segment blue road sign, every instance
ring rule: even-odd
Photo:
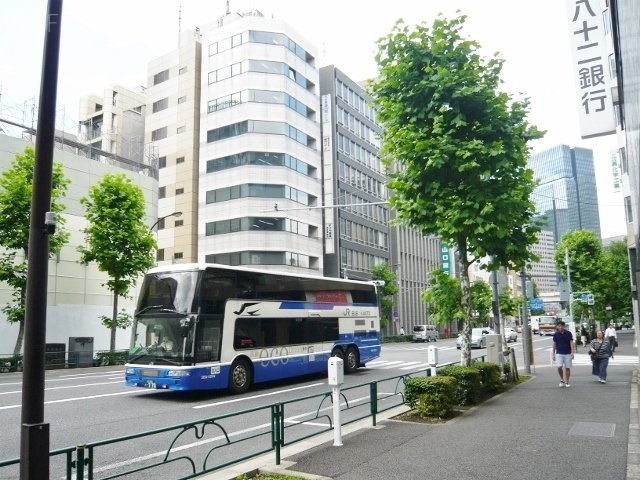
[[[531,310],[542,310],[544,307],[544,303],[543,299],[539,298],[535,298],[530,300],[529,301],[529,305]]]

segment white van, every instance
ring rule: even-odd
[[[420,341],[424,342],[437,341],[439,337],[439,333],[437,329],[434,325],[415,325],[413,328],[413,341],[416,342]]]

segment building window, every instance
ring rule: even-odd
[[[184,194],[184,188],[177,188],[175,194],[178,195]]]
[[[161,199],[167,198],[166,197],[166,187],[162,186],[164,187],[159,187],[158,192],[158,198]]]
[[[182,220],[176,220],[174,225],[175,227],[179,227],[184,225],[184,221]]]
[[[168,108],[168,98],[164,98],[162,99],[157,101],[152,104],[152,113],[155,113],[163,110],[167,108]]]
[[[166,166],[166,156],[162,156],[164,157],[159,157],[158,162],[158,168],[165,168]]]
[[[152,131],[152,141],[158,141],[163,139],[167,137],[167,127],[162,127],[162,128]]]
[[[312,175],[313,170],[310,165],[290,155],[276,152],[243,152],[240,153],[214,159],[207,161],[206,168],[207,173],[214,172],[246,165],[271,166],[283,166],[308,176]]]
[[[187,67],[185,66],[186,67],[181,67],[179,70],[179,75],[181,75],[187,72]]]
[[[185,103],[187,98],[186,96],[183,96],[178,98],[178,102],[176,103],[180,104]]]
[[[628,165],[626,153],[626,147],[622,147],[618,149],[619,155],[619,160],[621,168],[621,170],[623,174],[628,172]]]
[[[165,228],[165,218],[161,218],[157,223],[156,229],[157,231],[162,230]]]
[[[287,185],[269,184],[242,184],[208,191],[206,193],[206,203],[208,204],[248,197],[271,198],[284,198],[304,205],[313,206],[317,198],[305,192],[291,187]]]
[[[633,214],[632,207],[631,198],[632,197],[628,196],[624,198],[625,210],[627,223],[633,223]]]
[[[181,157],[177,157],[176,160],[176,164],[180,164],[185,162],[185,157],[183,156]]]
[[[177,128],[177,134],[180,134],[185,132],[186,130],[186,126],[182,126]]]
[[[174,255],[174,259],[183,259],[183,252],[175,252]]]
[[[248,133],[271,134],[282,134],[308,147],[314,147],[315,139],[285,122],[270,121],[248,120],[207,131],[207,143],[210,143],[243,134]]]
[[[164,249],[158,249],[156,253],[156,260],[159,261],[164,261]]]
[[[168,69],[154,75],[153,80],[153,84],[156,85],[165,81],[169,79],[169,71]]]

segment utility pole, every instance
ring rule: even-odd
[[[567,280],[569,292],[569,309],[570,313],[571,321],[575,321],[573,314],[573,293],[571,283],[570,267],[569,254],[568,248],[565,248],[565,263],[567,274]]]
[[[30,217],[29,250],[26,297],[21,425],[20,464],[20,480],[49,480],[49,424],[44,422],[44,392],[47,290],[49,251],[49,235],[55,231],[55,214],[50,212],[56,106],[61,25],[62,0],[49,0],[47,12],[36,137],[35,159]]]
[[[525,368],[525,374],[531,374],[530,364],[531,354],[530,347],[531,349],[531,335],[532,333],[529,327],[528,310],[528,304],[526,288],[526,268],[523,266],[520,273],[521,277],[521,286],[523,299],[522,304],[522,318],[523,348]]]

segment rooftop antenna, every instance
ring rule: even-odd
[[[230,1],[228,0],[226,2],[226,15],[229,15],[230,13]]]

